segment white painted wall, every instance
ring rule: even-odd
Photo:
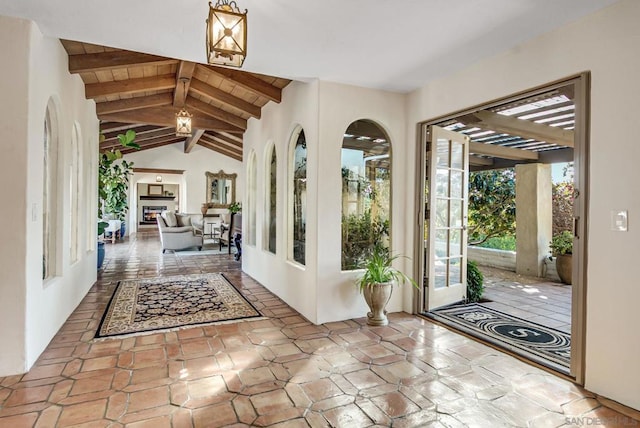
[[[282,103],[269,103],[263,107],[261,120],[250,119],[244,138],[244,159],[248,159],[251,149],[255,151],[257,158],[257,196],[256,200],[257,214],[256,223],[258,227],[255,246],[243,244],[243,270],[264,285],[312,322],[318,322],[316,301],[317,287],[318,195],[319,155],[322,150],[318,139],[319,129],[318,117],[319,85],[317,81],[307,83],[293,82],[282,90]],[[306,267],[287,260],[286,238],[288,207],[287,203],[288,173],[290,140],[293,132],[300,125],[304,131],[307,143],[307,208],[306,231]],[[265,147],[271,143],[275,144],[277,160],[277,255],[272,254],[264,249],[264,235],[260,225],[265,225],[265,197],[268,187],[265,164]],[[246,213],[243,217],[243,228],[246,229],[249,220]],[[243,202],[244,207],[247,201],[246,196]]]
[[[586,388],[640,410],[640,340],[638,336],[640,289],[635,268],[640,251],[640,228],[632,226],[640,221],[640,197],[634,186],[640,179],[637,161],[640,157],[640,147],[632,125],[640,114],[638,99],[640,92],[640,56],[637,51],[640,40],[640,1],[625,0],[490,59],[478,63],[460,72],[429,84],[409,95],[407,107],[407,131],[410,144],[416,141],[416,123],[587,70],[592,72],[590,185],[588,257],[586,364]],[[610,231],[610,210],[628,209],[630,229],[625,233]],[[408,162],[406,172],[407,194],[415,194],[414,181],[415,165]],[[414,211],[415,204],[410,198],[406,207],[409,214]]]
[[[318,203],[319,233],[321,237],[318,241],[318,318],[319,323],[362,317],[369,311],[355,284],[356,272],[341,272],[341,222],[342,204],[341,151],[344,134],[351,123],[360,119],[372,120],[385,131],[390,140],[392,158],[391,251],[407,254],[404,250],[408,236],[404,233],[406,217],[404,210],[405,200],[403,166],[406,162],[405,111],[405,95],[326,82],[320,82],[320,139],[321,148],[319,161],[321,174],[318,184]],[[410,312],[411,306],[403,308],[402,293],[396,288],[387,307],[390,312],[405,310]],[[411,287],[406,285],[405,290],[410,291]]]
[[[299,83],[295,81],[283,90],[282,103],[266,105],[261,121],[251,120],[245,137],[245,158],[252,149],[256,153],[258,170],[257,215],[258,233],[255,247],[245,244],[243,248],[243,269],[314,323],[322,323],[364,316],[368,310],[354,283],[355,272],[341,272],[341,152],[343,135],[350,124],[358,119],[369,119],[379,124],[389,135],[392,145],[394,183],[400,190],[393,192],[391,204],[399,210],[392,213],[392,250],[397,251],[406,246],[405,217],[402,208],[406,195],[402,190],[403,175],[401,171],[406,160],[404,95],[326,82]],[[308,158],[307,183],[307,243],[306,264],[304,268],[287,260],[287,235],[289,146],[292,132],[298,124],[303,127],[307,141]],[[275,144],[278,162],[277,227],[278,231],[277,254],[273,255],[265,249],[263,226],[268,224],[266,211],[267,173],[265,156],[269,153],[266,146]],[[410,305],[403,307],[402,293],[396,292],[389,306],[390,311],[410,310]]]
[[[136,168],[151,168],[185,170],[181,176],[174,174],[163,174],[163,183],[180,184],[180,211],[190,213],[200,213],[201,204],[206,202],[206,171],[216,173],[223,169],[225,173],[236,173],[236,200],[241,201],[244,188],[244,173],[241,162],[201,146],[197,145],[188,154],[184,153],[184,143],[174,144],[127,154],[124,158],[128,161],[133,161]],[[135,173],[131,180],[129,200],[130,211],[128,217],[129,231],[134,233],[136,221],[136,191],[137,183],[155,183],[156,174],[147,174]]]
[[[0,283],[0,343],[5,344],[0,353],[0,376],[25,372],[29,369],[96,280],[96,252],[92,244],[96,231],[95,214],[96,204],[95,181],[90,174],[95,173],[98,127],[94,102],[85,100],[83,80],[68,73],[67,56],[60,42],[43,36],[34,23],[0,16],[0,57],[3,64],[0,79],[3,96],[0,100],[0,142],[4,155],[1,160],[0,177],[5,184],[3,188],[10,207],[3,211],[3,224],[8,225],[0,249],[0,269],[3,273]],[[52,227],[56,229],[57,276],[42,282],[42,221],[44,116],[50,97],[56,98],[59,134],[58,197],[59,216]],[[82,170],[84,186],[79,199],[81,228],[78,261],[70,263],[70,153],[71,134],[75,121],[79,124],[83,149],[82,165],[93,165],[93,169],[86,167]]]

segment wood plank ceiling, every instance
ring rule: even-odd
[[[146,150],[183,141],[185,153],[189,153],[196,144],[242,162],[242,136],[247,127],[247,120],[252,117],[260,119],[262,107],[271,101],[280,103],[282,90],[290,80],[140,53],[62,39],[62,43],[69,56],[69,71],[73,74],[79,74],[84,81],[86,98],[94,98],[101,131],[106,138],[100,145],[100,151],[118,146],[117,135],[129,129],[135,130],[137,135],[136,142]],[[193,136],[187,139],[175,136],[175,115],[184,105],[192,116]]]

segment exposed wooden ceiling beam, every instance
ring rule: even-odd
[[[121,131],[125,130],[132,128],[140,127],[143,125],[126,123],[116,122],[101,121],[100,125],[100,129],[102,133],[113,133],[115,137]]]
[[[243,144],[242,140],[239,140],[229,137],[218,132],[208,131],[206,135],[216,140],[219,140],[227,143],[241,148]]]
[[[239,86],[257,95],[268,99],[277,103],[281,103],[281,89],[274,86],[246,72],[219,67],[203,65],[198,65],[199,69],[204,73],[213,74],[231,83]]]
[[[486,144],[474,142],[469,142],[469,152],[475,154],[486,155],[500,158],[518,160],[538,160],[538,153],[531,151],[511,148],[498,145]]]
[[[173,144],[184,141],[184,138],[180,138],[176,137],[173,139],[165,140],[161,142],[159,142],[152,144],[141,146],[140,150],[132,149],[129,148],[127,149],[122,150],[122,154],[128,154],[140,151],[145,150],[151,149],[164,146]]]
[[[209,104],[190,96],[186,100],[186,104],[194,109],[214,118],[224,121],[240,128],[246,131],[247,125],[247,120],[215,107]]]
[[[174,127],[176,111],[174,107],[152,107],[149,108],[134,110],[126,112],[113,113],[99,116],[101,120],[119,121],[135,123],[141,123],[162,126]],[[242,133],[243,130],[227,123],[195,112],[192,118],[192,126],[194,129],[219,130],[234,133]]]
[[[170,169],[152,168],[138,168],[134,167],[133,170],[134,173],[146,173],[167,174],[182,174],[186,171],[184,170]]]
[[[196,64],[188,61],[180,61],[176,75],[176,85],[173,96],[173,106],[179,108],[183,107],[185,104],[191,81],[195,68]]]
[[[160,76],[125,80],[90,84],[85,85],[85,94],[86,98],[95,98],[103,96],[129,94],[158,90],[174,89],[175,85],[175,77],[172,75]]]
[[[177,140],[181,141],[184,140],[184,137],[176,137],[174,132],[173,134],[168,134],[151,138],[141,141],[136,140],[136,142],[141,148],[149,145],[153,145],[159,143],[169,140]],[[127,150],[129,149],[121,148],[121,151]]]
[[[113,51],[69,56],[69,73],[76,73],[94,72],[103,70],[139,66],[176,64],[178,61],[174,59],[130,51],[122,50],[120,51]]]
[[[210,99],[215,100],[259,119],[261,116],[261,108],[242,99],[221,90],[213,87],[204,82],[201,81],[194,78],[191,82],[190,89],[195,92]]]
[[[495,113],[485,110],[480,111],[463,116],[459,120],[466,125],[473,125],[487,130],[491,130],[525,138],[531,138],[568,147],[573,147],[574,143],[574,132],[572,131],[533,122],[528,120],[524,120]]]
[[[105,133],[103,132],[104,137],[105,135],[104,143],[112,141],[118,141],[117,135],[122,134],[129,129],[133,129],[136,133],[137,138],[142,134],[155,131],[164,128],[160,128],[154,125],[132,124],[128,124],[127,127],[121,130]]]
[[[487,158],[483,158],[476,156],[470,155],[469,158],[469,163],[470,165],[479,166],[490,166],[494,164],[494,163],[493,159]]]
[[[209,142],[204,141],[201,139],[198,144],[204,147],[222,154],[239,161],[242,162],[242,155],[227,149],[221,147]]]
[[[142,97],[138,97],[113,101],[96,103],[96,114],[98,115],[119,112],[133,110],[141,108],[152,107],[167,105],[171,105],[172,101],[171,93],[163,93],[154,95]]]
[[[175,128],[163,127],[165,128],[156,128],[152,131],[140,133],[136,133],[136,138],[134,142],[139,143],[158,137],[173,135],[175,134]],[[119,140],[116,138],[114,139],[106,140],[100,144],[100,149],[107,149],[120,146]]]
[[[216,146],[230,150],[234,152],[242,153],[242,145],[231,144],[222,140],[212,137],[208,134],[206,134],[201,137],[200,141],[203,141]]]
[[[197,129],[192,132],[193,135],[185,140],[184,147],[184,153],[189,153],[192,149],[198,142],[204,133],[206,131],[201,129]]]

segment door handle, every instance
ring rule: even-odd
[[[574,217],[573,222],[573,235],[574,237],[579,239],[578,233],[579,219],[581,217]]]

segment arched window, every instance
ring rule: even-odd
[[[256,156],[255,152],[251,151],[249,155],[248,170],[248,224],[248,228],[247,241],[248,245],[256,246],[256,207],[257,185]]]
[[[49,99],[44,120],[43,157],[43,184],[42,217],[43,228],[42,232],[43,252],[43,280],[55,276],[56,262],[56,236],[57,202],[58,150],[58,134],[57,111],[53,99]]]
[[[276,253],[277,231],[277,210],[276,206],[277,202],[277,161],[275,145],[271,145],[267,151],[266,162],[266,175],[265,198],[265,240],[264,245],[266,250],[274,254]]]
[[[341,264],[343,271],[363,268],[363,260],[376,246],[388,248],[389,244],[391,205],[391,168],[390,143],[384,131],[372,121],[359,120],[352,123],[345,131],[342,148],[342,259]]]
[[[70,165],[70,211],[71,215],[70,234],[70,259],[72,263],[78,260],[79,249],[80,245],[80,204],[79,204],[81,188],[81,139],[79,125],[75,123],[72,130]]]
[[[307,149],[304,131],[300,128],[293,134],[291,142],[290,159],[290,174],[291,182],[289,195],[290,207],[289,256],[289,258],[301,264],[305,265],[306,221],[306,202],[307,192],[306,188],[307,174]]]

